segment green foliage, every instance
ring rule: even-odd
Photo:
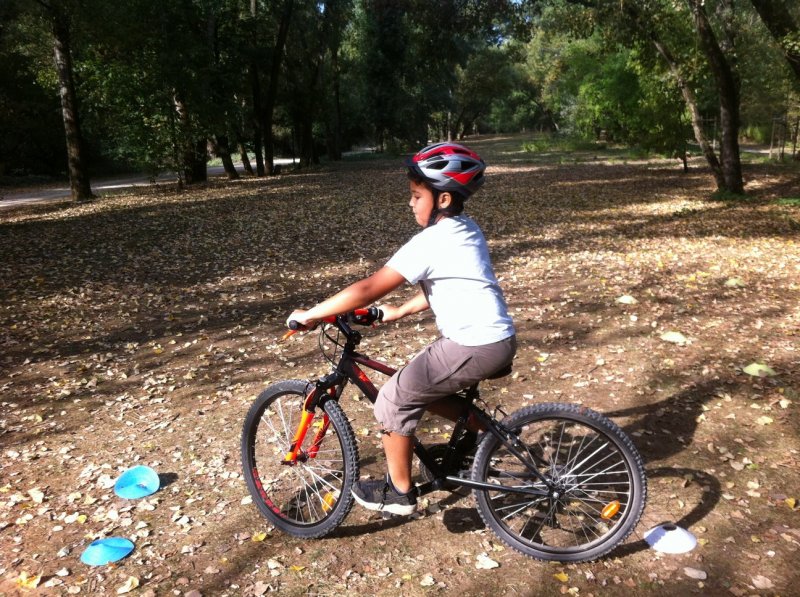
[[[788,197],[784,198],[776,199],[775,203],[779,205],[792,207],[796,207],[800,208],[800,197]]]
[[[580,137],[561,135],[552,135],[544,134],[522,144],[522,150],[531,153],[544,153],[554,152],[567,153],[579,151],[589,151],[605,149],[607,144],[593,141]]]
[[[735,193],[728,190],[717,190],[711,194],[710,198],[715,201],[728,202],[746,202],[752,200],[747,195]]]
[[[52,60],[52,44],[42,30],[42,25],[36,13],[23,11],[21,6],[10,3],[0,4],[0,132],[0,176],[11,177],[27,176],[33,174],[62,175],[66,169],[64,128],[60,118],[60,106],[53,67],[46,60]]]
[[[568,134],[590,140],[623,143],[670,155],[682,155],[686,139],[692,134],[682,99],[673,81],[660,70],[649,64],[639,51],[614,44],[611,48],[599,35],[593,35],[586,39],[573,39],[563,35],[547,35],[543,33],[531,41],[528,47],[528,65],[532,72],[532,80],[538,81],[542,89],[542,101],[547,111],[557,114],[559,128]]]
[[[327,152],[335,160],[347,146],[367,145],[402,154],[428,141],[480,132],[558,132],[547,144],[550,150],[568,151],[623,144],[667,155],[681,155],[693,130],[675,77],[650,42],[654,33],[670,47],[697,98],[702,117],[711,117],[719,110],[715,87],[683,2],[600,0],[583,7],[567,0],[536,2],[505,0],[322,0],[258,0],[253,3],[236,0],[132,0],[120,3],[83,0],[64,2],[73,30],[74,61],[81,119],[94,164],[106,168],[111,164],[153,171],[183,167],[187,147],[207,138],[227,138],[232,151],[239,143],[252,150],[257,113],[252,75],[258,71],[262,104],[268,88],[277,88],[271,132],[279,152],[300,154],[307,163]],[[0,125],[7,133],[0,141],[0,168],[23,172],[62,172],[64,143],[52,54],[52,35],[38,4],[14,0],[0,5]],[[734,15],[736,36],[730,54],[741,82],[741,112],[744,137],[757,142],[768,142],[772,116],[786,112],[792,79],[780,49],[747,2]],[[282,68],[273,74],[274,50],[282,15],[287,7],[293,8]],[[543,151],[539,137],[527,148]]]
[[[22,176],[34,173],[52,175],[63,174],[66,167],[64,129],[60,119],[58,98],[49,89],[45,88],[32,76],[35,65],[18,52],[9,51],[0,54],[0,79],[3,83],[0,89],[0,129],[3,133],[0,137],[0,176]]]

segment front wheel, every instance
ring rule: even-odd
[[[576,405],[543,403],[521,409],[503,420],[503,425],[519,439],[512,449],[489,433],[476,452],[472,473],[473,480],[497,485],[497,490],[475,490],[477,508],[484,522],[509,546],[533,558],[550,561],[577,562],[595,559],[609,552],[631,533],[640,519],[646,501],[646,477],[641,457],[628,436],[613,422],[599,413]],[[527,494],[509,491],[503,488],[522,488],[533,491]]]
[[[249,410],[242,430],[241,447],[244,477],[253,500],[263,515],[280,530],[297,537],[316,538],[328,534],[340,524],[351,509],[353,502],[351,488],[359,473],[357,445],[352,428],[340,406],[335,400],[327,400],[318,411],[294,462],[284,464],[284,457],[290,449],[300,418],[307,394],[313,386],[304,381],[290,380],[271,385],[260,394]],[[327,423],[321,442],[315,448],[314,440]]]

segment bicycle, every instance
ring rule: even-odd
[[[547,561],[578,562],[596,559],[611,551],[631,533],[641,517],[646,499],[646,479],[642,459],[629,437],[612,420],[586,407],[563,403],[539,403],[506,415],[499,407],[489,415],[475,385],[457,394],[465,401],[465,412],[455,423],[449,442],[426,448],[415,438],[414,451],[421,464],[422,482],[417,485],[419,496],[438,490],[472,489],[481,518],[505,544],[527,556]],[[318,340],[322,354],[333,366],[330,373],[313,381],[291,380],[276,382],[262,391],[250,408],[243,426],[241,445],[244,474],[250,494],[262,514],[279,530],[300,538],[321,538],[338,528],[353,506],[352,486],[359,477],[359,457],[356,437],[339,401],[346,384],[352,383],[374,404],[378,391],[361,367],[390,376],[397,370],[356,351],[362,337],[353,325],[370,326],[381,319],[382,313],[374,307],[324,319]],[[469,460],[458,447],[471,413],[486,429],[478,443],[470,468],[465,473],[461,467]],[[302,329],[294,321],[285,337]],[[492,377],[510,374],[511,366]]]

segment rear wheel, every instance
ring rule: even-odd
[[[628,436],[613,422],[595,411],[574,405],[549,403],[523,408],[503,420],[503,425],[517,435],[520,443],[513,450],[488,433],[476,453],[472,474],[473,480],[497,485],[497,490],[475,490],[477,507],[485,523],[508,545],[524,554],[538,559],[575,562],[595,559],[610,551],[631,533],[641,517],[646,497],[646,479],[641,457]],[[503,487],[529,489],[544,495],[507,492]],[[523,456],[524,462],[513,451]]]
[[[352,427],[336,400],[327,400],[318,411],[301,447],[296,462],[283,465],[285,455],[289,452],[310,386],[306,381],[292,380],[277,383],[264,390],[250,408],[243,427],[241,445],[244,477],[254,502],[265,517],[279,529],[294,536],[306,538],[316,538],[328,534],[340,524],[351,509],[353,502],[351,488],[359,473],[357,445]],[[312,447],[315,436],[328,419],[329,425],[317,452]]]

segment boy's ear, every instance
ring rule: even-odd
[[[445,209],[449,207],[452,202],[452,195],[448,192],[444,192],[439,195],[438,202],[438,209]]]

